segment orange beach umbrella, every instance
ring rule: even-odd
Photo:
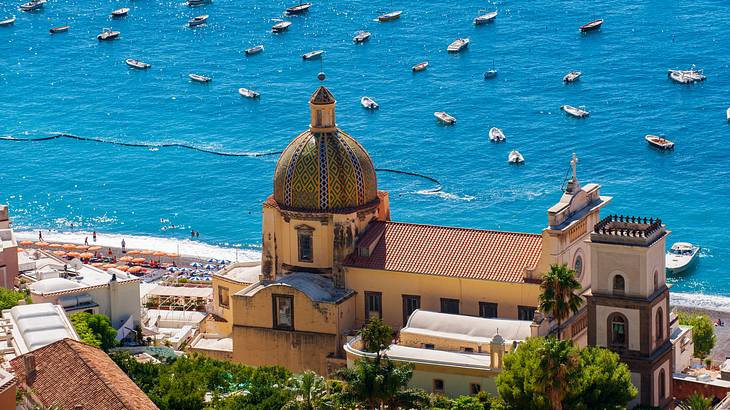
[[[128,254],[132,255],[136,255],[140,254],[140,251],[138,250],[131,250],[127,252]]]
[[[19,244],[23,246],[33,245],[35,243],[32,241],[28,240],[24,240],[19,243]]]
[[[62,248],[63,245],[62,244],[54,243],[49,245],[49,248],[58,249],[58,248]]]
[[[102,249],[102,247],[100,246],[91,246],[87,249],[90,251],[98,251]]]
[[[176,253],[167,253],[167,256],[173,258],[177,258],[179,255]]]
[[[39,242],[35,242],[34,245],[40,247],[45,247],[49,245],[49,243],[47,242],[41,241],[37,241]]]
[[[140,251],[140,254],[145,255],[153,255],[154,253],[154,251],[150,250],[144,250]]]
[[[127,272],[132,273],[138,273],[142,271],[142,268],[139,266],[133,266],[128,269]]]
[[[70,257],[80,257],[81,254],[79,252],[71,251],[73,252],[68,252],[66,255]]]
[[[82,258],[89,259],[95,256],[93,255],[95,254],[88,252],[83,252],[85,253],[81,253],[80,256]]]
[[[88,248],[88,246],[84,245],[76,245],[75,248],[77,250],[87,250]]]
[[[65,256],[66,254],[66,252],[65,251],[57,250],[58,251],[53,251],[53,254],[59,256]]]
[[[136,263],[143,263],[147,260],[144,258],[135,258],[131,260],[133,261],[131,262]]]
[[[117,260],[124,262],[129,262],[133,260],[134,258],[130,256],[125,256],[121,257]]]
[[[75,249],[76,247],[76,245],[68,243],[62,245],[62,248],[67,249]]]
[[[123,265],[118,265],[117,264],[116,269],[123,271],[127,271],[129,268],[129,266]]]
[[[152,253],[153,256],[163,257],[161,256],[167,256],[167,253],[159,251]]]

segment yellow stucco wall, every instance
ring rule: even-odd
[[[664,257],[666,237],[665,236],[654,243],[648,248],[636,246],[628,246],[591,242],[591,269],[593,273],[592,284],[592,289],[594,293],[612,294],[613,279],[618,273],[625,278],[625,294],[633,296],[646,297],[650,295],[655,291],[654,282],[654,272],[658,274],[658,281],[660,285],[664,283],[665,275]]]
[[[213,294],[213,304],[214,306],[213,313],[220,315],[227,321],[222,324],[216,324],[217,330],[224,332],[219,334],[229,334],[232,332],[233,314],[232,306],[233,300],[233,295],[246,287],[250,286],[250,284],[230,280],[213,274],[212,280]],[[221,287],[228,289],[229,301],[227,307],[220,304],[219,295],[221,291]]]
[[[409,386],[420,388],[428,392],[433,392],[434,380],[439,379],[443,381],[444,385],[444,394],[450,397],[454,397],[471,394],[470,387],[472,383],[479,385],[481,389],[493,395],[497,395],[496,380],[496,374],[491,374],[484,372],[480,375],[461,374],[457,372],[451,373],[444,372],[444,368],[439,369],[434,366],[430,366],[416,365]]]

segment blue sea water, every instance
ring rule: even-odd
[[[698,0],[690,2],[548,1],[316,1],[308,15],[286,18],[294,23],[288,32],[276,35],[269,30],[291,3],[278,0],[219,0],[194,10],[181,1],[158,0],[96,1],[49,0],[41,13],[21,13],[13,1],[0,1],[0,17],[18,15],[14,27],[0,27],[0,136],[43,137],[59,132],[114,141],[157,144],[179,143],[228,152],[267,152],[280,150],[309,123],[307,98],[320,83],[315,77],[321,70],[337,100],[338,124],[365,145],[377,167],[422,173],[442,181],[443,193],[430,195],[421,191],[434,187],[428,181],[403,175],[379,174],[379,188],[390,191],[393,218],[401,221],[536,232],[546,226],[546,210],[558,200],[572,151],[579,155],[579,179],[602,184],[602,194],[615,197],[605,212],[660,217],[672,231],[670,241],[692,241],[703,248],[701,261],[693,273],[673,280],[676,291],[730,295],[726,266],[730,260],[730,171],[726,141],[730,133],[724,110],[730,105],[728,3],[717,0]],[[193,228],[201,232],[200,241],[255,249],[260,241],[261,203],[271,191],[276,157],[223,157],[180,148],[147,149],[61,139],[33,143],[0,141],[0,203],[9,203],[17,229],[82,230],[186,239]],[[666,76],[667,68],[688,68],[692,63],[705,68],[708,81],[691,87],[672,83]],[[663,153],[649,148],[643,138],[646,133],[663,134],[677,143],[675,152]],[[567,117],[558,109],[562,104],[585,105],[592,115],[582,120]],[[471,23],[479,9],[500,10],[495,23],[477,27]],[[447,55],[446,46],[457,37],[471,37],[469,49],[457,55]],[[437,126],[432,113],[443,109],[459,119],[454,127]],[[577,27],[596,18],[606,19],[601,31],[582,36]],[[122,32],[120,40],[101,43],[94,38],[106,26]],[[507,143],[489,144],[486,131],[494,125],[504,129]],[[153,64],[148,71],[130,70],[123,61],[131,56]],[[376,15],[395,9],[404,10],[401,20],[378,24]],[[518,148],[526,158],[525,166],[507,166],[509,150]],[[184,25],[190,17],[209,13],[209,24],[192,30]],[[368,113],[358,104],[361,95],[372,96],[382,109]],[[585,73],[577,84],[564,85],[561,77],[574,68]],[[239,87],[255,88],[263,94],[258,102],[237,95]],[[191,71],[214,77],[209,85],[191,83],[186,77]],[[351,40],[357,29],[374,33],[367,43],[355,46]],[[302,53],[324,48],[323,61],[302,61]],[[111,21],[111,10],[129,6],[129,17]],[[264,43],[265,52],[245,58],[243,49]],[[65,34],[49,35],[48,28],[68,24],[73,27]],[[485,81],[481,75],[493,65],[500,71],[496,79]],[[409,67],[428,59],[428,71],[412,74]]]

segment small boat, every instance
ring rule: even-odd
[[[447,47],[447,51],[452,53],[456,53],[461,51],[468,46],[470,42],[470,38],[459,38],[454,41]]]
[[[487,79],[495,78],[497,76],[498,72],[496,69],[492,68],[484,73],[484,78]]]
[[[450,115],[445,112],[434,112],[434,116],[440,121],[448,125],[452,125],[456,123],[456,118]]]
[[[509,153],[508,158],[508,162],[511,164],[520,164],[524,163],[524,158],[522,154],[518,151],[517,150],[513,150]]]
[[[498,13],[497,11],[492,11],[494,12],[489,12],[485,14],[481,14],[475,18],[474,19],[474,24],[476,25],[480,25],[485,24],[491,22],[497,17]],[[485,12],[482,10],[480,10],[480,14],[481,13]]]
[[[583,25],[578,29],[582,32],[585,32],[597,30],[600,28],[604,21],[603,19],[598,19]]]
[[[324,50],[315,50],[304,54],[302,57],[305,60],[320,58],[321,58],[321,56],[324,52]]]
[[[670,79],[675,82],[682,84],[690,84],[695,82],[695,81],[691,75],[687,75],[683,72],[678,70],[674,70],[676,71],[671,71],[669,74]]]
[[[379,105],[371,98],[366,96],[362,96],[360,101],[362,106],[367,109],[372,109],[370,110],[378,109]]]
[[[38,10],[42,8],[46,2],[46,0],[33,0],[23,4],[19,7],[21,11],[29,12]]]
[[[381,22],[387,22],[395,20],[400,18],[402,11],[395,11],[387,13],[378,16],[378,20]]]
[[[307,12],[308,10],[312,5],[313,4],[308,2],[306,3],[301,3],[295,6],[294,6],[287,8],[285,12],[290,15],[301,14]]]
[[[209,17],[209,15],[200,15],[202,16],[197,16],[193,18],[188,21],[188,25],[191,27],[194,27],[202,25],[206,23]]]
[[[566,83],[571,83],[576,81],[581,77],[582,73],[579,71],[571,71],[563,77],[563,81]]]
[[[494,127],[492,127],[489,131],[489,140],[493,142],[502,142],[506,140],[506,138],[503,132],[500,128]]]
[[[13,25],[16,20],[16,17],[14,16],[7,19],[0,21],[0,26],[8,26]]]
[[[121,8],[111,12],[112,17],[123,17],[127,15],[130,9],[128,8]]]
[[[370,32],[364,31],[359,31],[353,38],[353,42],[359,44],[364,42],[370,38],[371,34]]]
[[[151,65],[142,61],[134,59],[127,59],[126,58],[125,63],[129,66],[136,69],[147,69],[151,67]]]
[[[245,50],[245,54],[248,55],[253,55],[261,52],[264,50],[264,46],[262,45],[259,45],[252,47]]]
[[[726,111],[726,117],[728,122],[730,122],[730,109],[729,107]]]
[[[259,98],[260,97],[260,93],[256,91],[245,88],[239,88],[238,91],[241,96],[253,99]]]
[[[192,81],[206,83],[211,82],[212,78],[197,74],[191,73],[190,72],[189,77]]]
[[[589,112],[581,108],[575,107],[568,105],[564,105],[560,107],[560,108],[568,114],[574,117],[581,118],[587,117],[589,116]]]
[[[100,41],[106,41],[113,40],[119,37],[120,33],[119,31],[114,31],[110,28],[105,28],[98,36],[97,34],[97,39]]]
[[[699,247],[696,246],[690,243],[682,242],[678,242],[673,244],[669,251],[667,253],[665,259],[665,268],[668,273],[676,274],[686,271],[696,263],[699,257]]]
[[[670,150],[674,148],[674,143],[662,137],[654,135],[649,134],[645,136],[645,140],[653,147],[658,148],[664,150]]]
[[[427,61],[424,61],[413,66],[412,69],[413,72],[418,72],[426,70],[429,64]]]
[[[211,0],[187,0],[187,2],[188,6],[193,7],[201,6],[206,4],[210,4],[211,2]]]
[[[66,25],[64,26],[54,27],[49,30],[50,33],[53,34],[67,32],[70,28],[70,26]]]
[[[272,31],[275,33],[279,33],[287,30],[292,23],[288,21],[282,21],[278,23],[277,23],[273,26],[272,27]]]

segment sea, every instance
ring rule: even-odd
[[[577,153],[579,181],[602,184],[602,193],[614,200],[603,212],[660,218],[672,232],[668,242],[689,241],[702,247],[700,260],[693,272],[671,279],[675,299],[699,306],[730,309],[730,240],[730,164],[727,147],[730,128],[724,111],[730,106],[728,3],[719,0],[671,1],[545,0],[517,1],[315,0],[308,14],[288,17],[282,12],[297,1],[265,0],[215,0],[196,9],[179,0],[49,0],[42,11],[27,14],[16,9],[21,1],[0,1],[0,19],[17,15],[15,25],[0,28],[0,135],[20,140],[0,140],[0,203],[9,203],[15,228],[28,238],[41,228],[59,239],[79,240],[93,231],[112,243],[127,237],[128,246],[189,247],[199,253],[222,253],[228,258],[256,259],[261,239],[261,203],[273,190],[272,179],[278,152],[309,125],[308,98],[318,85],[325,84],[337,98],[337,124],[365,145],[377,168],[410,172],[418,175],[378,172],[378,187],[391,193],[392,218],[399,221],[539,233],[547,225],[547,209],[559,200],[572,153]],[[666,76],[669,68],[689,69],[693,65],[704,70],[707,81],[692,85],[675,84]],[[644,134],[662,134],[677,144],[673,152],[661,152],[646,145]],[[569,117],[559,109],[565,104],[585,107],[591,115],[583,120]],[[445,47],[458,37],[469,37],[472,43],[462,53],[448,54]],[[476,27],[472,21],[480,12],[498,10],[495,22]],[[444,110],[458,119],[455,126],[439,126],[432,113]],[[577,27],[599,18],[606,20],[599,31],[581,35]],[[95,37],[106,27],[122,32],[118,41],[100,42]],[[488,128],[501,127],[508,139],[504,144],[489,143]],[[516,148],[526,157],[524,166],[509,166],[506,156]],[[379,111],[363,110],[358,99],[366,94],[380,103]],[[149,70],[132,70],[124,63],[130,57],[152,64]],[[378,23],[378,14],[402,9],[400,20]],[[236,92],[240,86],[260,91],[260,100],[245,99]],[[210,16],[206,25],[189,29],[186,21],[203,13]],[[584,73],[578,82],[564,85],[561,77],[573,69]],[[288,31],[273,35],[270,26],[285,19],[293,23]],[[365,44],[355,45],[351,39],[361,29],[373,34]],[[302,60],[302,54],[319,48],[325,51],[321,60]],[[189,81],[189,72],[213,77],[208,85]],[[112,20],[110,12],[121,7],[131,8],[127,17]],[[261,44],[265,52],[246,57],[243,49]],[[413,74],[411,65],[428,60],[428,70]],[[51,27],[71,25],[67,33],[48,34]],[[88,140],[65,138],[35,140],[68,133]],[[484,80],[485,70],[498,69],[497,78]]]

